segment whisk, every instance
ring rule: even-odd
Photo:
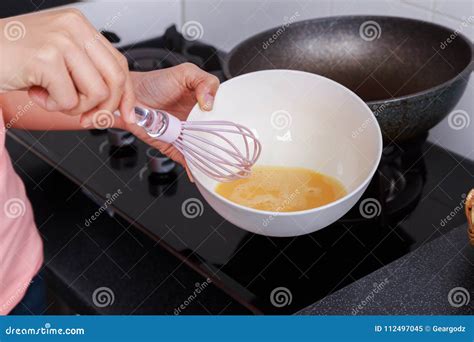
[[[245,126],[228,121],[181,121],[167,112],[160,110],[134,107],[138,125],[144,128],[148,135],[161,141],[170,143],[174,146],[183,154],[187,161],[204,174],[220,182],[227,182],[250,176],[252,167],[259,157],[261,150],[261,145],[253,132]]]

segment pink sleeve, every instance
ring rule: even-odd
[[[2,111],[0,107],[0,262],[0,315],[6,315],[20,302],[32,279],[40,268],[43,261],[42,242],[35,224],[31,205],[26,195],[23,183],[13,168],[8,152],[5,148],[5,142],[6,130]]]

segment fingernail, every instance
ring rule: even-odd
[[[207,93],[204,97],[204,105],[202,109],[208,111],[212,110],[213,106],[214,98],[211,94]]]

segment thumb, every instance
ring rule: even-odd
[[[204,71],[198,67],[192,64],[188,63],[184,63],[177,67],[182,69],[182,73],[184,76],[185,84],[189,90],[194,91],[194,95],[198,101],[200,108],[207,111],[212,110],[214,102],[214,98],[217,91],[220,83],[219,79],[215,76],[211,74]]]
[[[195,95],[201,109],[207,111],[212,110],[214,103],[214,98],[218,89],[220,83],[218,78],[216,76],[203,72],[205,74],[200,80],[195,89]]]
[[[214,98],[217,91],[218,85],[212,81],[208,80],[205,80],[199,83],[195,90],[195,95],[201,109],[207,111],[212,110],[214,103]]]

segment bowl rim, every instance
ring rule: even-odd
[[[256,209],[239,204],[229,200],[216,192],[215,190],[210,190],[200,182],[193,172],[194,166],[190,163],[187,164],[195,183],[207,191],[212,195],[232,206],[255,214],[259,214],[267,216],[296,216],[314,213],[333,207],[348,200],[366,187],[373,177],[377,169],[381,159],[383,147],[383,141],[381,129],[375,116],[369,107],[361,98],[348,88],[333,80],[317,74],[303,71],[287,69],[272,69],[270,70],[261,70],[236,76],[222,83],[221,86],[240,78],[250,77],[258,73],[289,73],[306,74],[327,81],[344,90],[364,107],[375,124],[376,131],[378,139],[378,146],[377,157],[369,174],[363,182],[353,190],[337,200],[321,206],[309,209],[287,212],[281,212],[262,210]],[[191,111],[189,117],[196,109],[200,110],[199,106],[197,103]],[[336,178],[339,182],[341,181]]]

